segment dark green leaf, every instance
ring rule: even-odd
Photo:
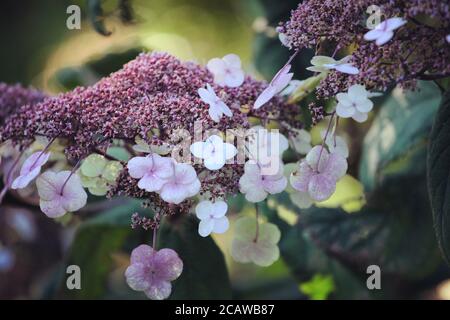
[[[282,45],[277,36],[271,37],[263,33],[255,35],[254,50],[255,64],[259,72],[261,72],[266,79],[271,79],[275,74],[288,60],[292,52]],[[263,13],[270,26],[275,27],[281,22],[289,19],[291,10],[295,9],[301,1],[295,0],[276,1],[268,0],[261,0],[260,4],[263,10]],[[311,50],[305,49],[292,62],[295,79],[304,79],[313,74],[304,69],[310,65],[310,61],[313,55]]]
[[[433,214],[434,226],[438,242],[443,253],[445,260],[450,264],[450,91],[447,91],[444,97],[438,112],[431,132],[428,157],[428,166],[427,170],[429,191]]]
[[[88,2],[87,3],[89,18],[94,29],[100,34],[104,36],[108,36],[111,35],[111,32],[107,30],[104,24],[103,10],[101,4],[101,0],[87,0]]]
[[[358,213],[349,214],[339,209],[313,208],[300,212],[297,224],[292,228],[279,218],[275,212],[264,211],[271,221],[277,224],[283,231],[280,246],[282,257],[302,282],[317,272],[331,274],[336,284],[335,297],[346,298],[366,298],[370,297],[365,285],[367,265],[375,264],[380,266],[383,274],[384,284],[381,291],[376,294],[386,298],[399,293],[401,286],[411,284],[415,281],[420,281],[434,273],[441,262],[436,242],[434,238],[427,194],[422,177],[414,178],[399,178],[383,185],[373,192],[366,207]],[[289,200],[284,199],[283,206]]]
[[[108,289],[107,284],[107,280],[109,275],[112,270],[112,255],[121,249],[124,245],[126,239],[133,231],[130,226],[130,219],[133,212],[141,210],[140,201],[134,200],[115,208],[104,212],[93,218],[88,220],[81,225],[77,231],[72,244],[65,265],[77,265],[81,268],[82,286],[82,290],[74,290],[70,291],[66,289],[65,282],[66,275],[64,274],[60,286],[60,291],[62,295],[80,299],[95,299],[102,298]]]
[[[433,119],[438,107],[440,98],[440,92],[434,84],[427,82],[419,82],[420,91],[403,93],[398,89],[393,91],[390,98],[383,104],[378,114],[364,140],[359,178],[367,191],[372,191],[386,180],[404,175],[423,175],[426,167],[426,155],[427,137],[432,125]]]
[[[86,86],[91,85],[98,81],[102,77],[107,76],[111,73],[121,68],[124,64],[133,59],[143,50],[137,46],[136,48],[132,48],[122,52],[116,52],[107,54],[99,58],[94,59],[82,66],[65,68],[58,71],[54,76],[54,81],[55,81],[66,90],[71,90],[78,86]]]

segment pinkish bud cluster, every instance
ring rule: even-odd
[[[446,41],[446,37],[449,33],[450,19],[450,2],[446,0],[421,1],[381,0],[307,0],[300,3],[297,9],[293,11],[290,20],[280,25],[278,29],[284,36],[286,45],[291,49],[314,48],[317,55],[330,55],[350,47],[354,48],[351,62],[359,69],[359,73],[354,75],[331,71],[327,78],[323,80],[317,92],[319,97],[330,97],[339,92],[346,91],[352,84],[365,84],[367,89],[374,89],[384,91],[390,86],[397,83],[407,88],[414,88],[417,80],[424,79],[439,79],[450,75],[450,47]],[[396,31],[392,38],[382,46],[363,38],[369,30],[367,24],[371,16],[370,6],[378,6],[381,21],[389,18],[398,17],[404,19],[408,23]]]
[[[222,87],[214,83],[214,76],[207,68],[191,62],[182,62],[167,53],[142,54],[119,70],[90,87],[80,87],[70,92],[48,98],[37,104],[29,104],[19,107],[17,112],[8,117],[0,130],[0,142],[10,140],[18,144],[32,140],[37,136],[43,136],[50,139],[58,137],[64,143],[66,157],[73,165],[93,153],[104,153],[113,140],[120,140],[130,147],[134,144],[135,138],[139,137],[149,145],[176,144],[173,140],[174,132],[181,130],[189,133],[194,141],[194,123],[200,121],[205,130],[217,129],[224,133],[228,129],[250,128],[249,118],[253,117],[265,122],[283,116],[282,126],[302,127],[299,117],[300,110],[297,106],[285,103],[281,97],[275,97],[259,109],[251,109],[257,98],[268,85],[264,82],[255,80],[248,76],[244,78],[242,85],[235,87]],[[238,181],[243,172],[243,165],[228,165],[208,175],[203,164],[196,164],[194,168],[201,182],[201,192],[215,198],[238,192]],[[165,207],[168,214],[189,210],[190,206],[189,200],[170,205],[162,201],[157,194],[143,190],[137,186],[138,181],[130,176],[128,169],[124,168],[108,195],[124,195],[137,198],[150,199],[158,207]],[[232,117],[223,117],[217,122],[210,118],[208,103],[203,102],[198,92],[199,88],[203,88],[209,83],[217,95],[232,111]]]
[[[26,88],[18,84],[13,85],[9,85],[5,83],[0,83],[0,124],[2,124],[6,118],[18,110],[22,106],[28,104],[34,104],[40,102],[47,96],[39,91],[32,88]]]

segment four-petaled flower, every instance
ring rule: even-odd
[[[244,73],[241,67],[241,61],[238,55],[234,54],[229,54],[221,58],[214,58],[210,60],[207,64],[208,69],[214,76],[214,83],[222,87],[226,86],[231,87],[238,87],[243,84],[244,78]]]
[[[279,93],[288,86],[293,76],[293,73],[289,73],[291,66],[289,63],[280,70],[278,72],[274,77],[266,89],[259,95],[254,104],[254,109],[258,109],[272,99],[275,95]]]
[[[371,41],[375,40],[376,45],[381,46],[388,42],[393,36],[395,30],[407,23],[405,19],[398,17],[393,17],[395,18],[390,18],[378,24],[374,29],[369,31],[364,35],[364,40]]]
[[[226,161],[234,157],[237,153],[236,147],[232,144],[223,142],[222,138],[216,135],[212,135],[203,142],[195,142],[190,146],[190,150],[193,155],[198,158],[204,159],[204,166],[210,170],[216,170],[220,169],[225,165]]]
[[[195,210],[197,218],[201,220],[200,221],[198,231],[202,237],[206,237],[212,233],[216,233],[220,234],[226,232],[229,227],[229,223],[228,219],[225,215],[228,209],[227,204],[223,201],[220,200],[215,202],[207,201],[202,201],[196,206]]]
[[[195,169],[191,165],[183,163],[174,163],[174,174],[170,178],[163,186],[160,192],[160,195],[163,200],[169,203],[179,204],[186,199],[195,195],[200,191],[201,184],[198,178]]]
[[[110,184],[111,186],[116,180],[123,168],[122,164],[118,161],[109,161],[104,156],[97,154],[90,154],[83,162],[80,168],[79,173],[83,187],[88,188],[90,193],[97,196],[101,196],[106,195]]]
[[[212,120],[218,123],[224,114],[229,117],[232,117],[232,112],[228,106],[218,97],[213,89],[210,84],[206,84],[206,88],[199,88],[198,93],[200,97],[203,102],[209,105],[209,114]]]
[[[327,200],[335,191],[337,181],[344,176],[347,170],[347,161],[343,156],[337,153],[329,153],[323,146],[315,146],[300,163],[296,172],[292,173],[290,177],[290,182],[293,188],[302,193],[305,202],[308,201],[311,203],[315,201],[319,202]]]
[[[327,72],[330,70],[335,70],[344,73],[354,75],[359,73],[358,68],[354,67],[352,63],[349,62],[353,56],[347,56],[337,61],[331,57],[325,56],[314,56],[311,61],[312,66],[307,68],[307,70],[315,72]]]
[[[277,245],[281,236],[280,231],[276,225],[269,223],[262,223],[258,225],[257,219],[249,217],[244,217],[237,220],[235,226],[235,233],[233,241],[232,241],[231,254],[234,260],[238,262],[245,263],[252,262],[260,266],[269,266],[279,258],[279,249]]]
[[[338,103],[336,107],[336,113],[339,117],[346,118],[352,117],[356,121],[360,123],[366,121],[368,117],[368,113],[372,110],[373,106],[373,102],[369,98],[372,94],[366,90],[364,86],[355,84],[349,88],[347,93],[338,93],[336,96]]]
[[[283,173],[283,166],[280,161],[276,174],[266,175],[262,173],[263,169],[261,165],[252,161],[246,161],[244,168],[244,173],[239,180],[240,192],[244,194],[247,200],[254,203],[262,201],[270,194],[275,194],[280,193],[287,187],[287,180]]]
[[[14,180],[11,186],[12,189],[22,189],[28,186],[30,182],[36,178],[41,172],[41,168],[48,160],[50,156],[50,153],[43,153],[40,151],[34,153],[25,160],[21,168],[19,176]]]
[[[40,197],[40,208],[49,218],[56,218],[62,216],[68,212],[74,212],[85,206],[87,201],[87,195],[83,188],[79,176],[68,171],[62,171],[57,173],[48,171],[39,176],[36,182],[38,193]]]
[[[132,178],[139,179],[138,187],[149,192],[157,192],[161,190],[163,186],[174,174],[174,168],[173,159],[166,157],[162,157],[157,154],[151,154],[145,157],[135,157],[129,160],[127,166],[129,173]]]
[[[183,268],[183,262],[174,250],[165,248],[157,251],[147,245],[142,244],[133,250],[131,256],[131,263],[125,273],[126,280],[129,286],[134,290],[139,291],[143,291],[147,297],[153,300],[162,300],[168,298],[172,289],[171,281],[175,280],[181,275]]]

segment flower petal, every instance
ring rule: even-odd
[[[142,244],[132,250],[130,261],[131,259],[131,264],[135,264],[140,263],[144,265],[145,266],[149,266],[152,258],[155,252],[153,248],[148,245]]]
[[[254,109],[258,109],[268,102],[269,101],[275,96],[276,92],[277,89],[274,87],[270,85],[259,95],[254,104]]]
[[[235,54],[227,54],[222,58],[225,63],[229,66],[233,68],[241,68],[241,61],[239,56]]]
[[[317,170],[320,172],[323,170],[328,160],[329,153],[328,152],[322,145],[318,145],[314,147],[313,147],[310,152],[306,155],[306,161],[313,170]],[[320,164],[318,163],[320,158]]]
[[[170,296],[172,287],[170,282],[166,281],[158,280],[153,280],[149,288],[144,291],[144,292],[149,299],[156,300],[163,300],[169,297]]]
[[[230,108],[222,101],[221,100],[218,104],[219,107],[222,113],[229,117],[232,117],[233,114]]]
[[[134,263],[136,264],[132,264],[126,269],[125,274],[127,284],[129,285],[131,289],[138,291],[143,291],[149,289],[149,288],[151,284],[149,280],[150,279],[146,272],[146,270],[145,266],[141,263]]]
[[[210,219],[208,218],[200,221],[198,229],[198,232],[200,236],[205,237],[209,236],[212,231],[214,227],[214,223],[215,223],[214,219]]]
[[[311,207],[311,206],[313,203],[313,201],[308,192],[295,192],[290,194],[289,195],[290,199],[295,205],[301,209],[305,209]]]
[[[66,214],[67,212],[62,206],[62,204],[58,201],[52,201],[40,200],[40,208],[42,212],[46,214],[49,218],[57,218],[62,216]]]
[[[328,175],[337,181],[338,180],[345,175],[346,171],[347,171],[348,165],[346,159],[339,154],[335,153],[331,153],[329,158],[325,169],[323,173]]]
[[[281,235],[281,233],[279,229],[275,224],[269,223],[262,223],[259,227],[259,231],[258,242],[267,242],[272,244],[276,244],[280,241]]]
[[[235,238],[232,240],[231,249],[231,255],[235,261],[242,263],[246,263],[251,262],[251,253],[253,249],[253,244],[250,242],[240,239]]]
[[[361,123],[366,121],[368,117],[368,114],[366,113],[362,113],[356,110],[354,114],[352,116],[353,119],[358,122]]]
[[[377,39],[382,36],[383,36],[384,32],[384,31],[378,29],[374,29],[370,31],[369,30],[366,34],[365,32],[364,39],[367,41],[372,41]]]
[[[306,192],[308,189],[309,182],[311,177],[312,177],[313,172],[310,166],[304,161],[302,161],[299,166],[299,169],[290,176],[290,182],[292,187],[297,190],[302,192]]]
[[[187,194],[186,186],[182,185],[183,184],[178,184],[175,182],[167,182],[163,187],[161,190],[160,195],[163,200],[169,203],[179,204],[183,201],[188,197]]]
[[[407,23],[407,20],[404,19],[399,17],[394,17],[386,20],[385,19],[386,26],[386,30],[392,31],[399,28],[400,27]]]
[[[379,37],[377,39],[375,43],[377,44],[375,45],[381,46],[390,41],[394,34],[392,31],[386,31]]]
[[[266,245],[258,245],[254,246],[254,248],[251,252],[251,258],[254,263],[259,266],[266,267],[271,265],[276,261],[279,259],[280,254],[278,246],[269,244],[264,244]]]
[[[227,217],[225,216],[222,217],[217,219],[215,219],[214,223],[213,232],[219,234],[225,233],[228,230],[229,226],[229,221]]]
[[[218,200],[212,204],[212,208],[211,209],[210,214],[212,214],[215,219],[219,218],[224,217],[228,209],[228,207],[227,203],[221,200]]]
[[[199,158],[203,158],[204,142],[194,142],[190,147],[190,151],[195,157]]]
[[[153,174],[151,175],[146,175],[139,180],[138,183],[138,187],[148,192],[156,192],[160,190],[164,185],[167,181],[167,179],[161,179]]]
[[[216,105],[217,104],[212,104],[208,110],[208,113],[211,119],[215,122],[220,122],[220,120],[223,114],[221,108]]]
[[[281,92],[284,88],[286,88],[293,77],[293,73],[289,73],[285,74],[281,74],[272,84],[275,88],[277,93]]]
[[[11,186],[12,189],[22,189],[28,186],[30,182],[36,178],[39,174],[43,165],[47,162],[50,156],[50,153],[43,153],[40,151],[34,153],[25,160],[21,168],[19,176],[14,180]]]
[[[349,107],[341,103],[338,103],[336,106],[336,113],[339,117],[344,118],[348,118],[354,115],[356,111],[354,107],[351,106]]]
[[[211,213],[213,212],[213,207],[214,209],[213,203],[210,201],[205,200],[200,202],[199,202],[196,207],[195,210],[197,218],[201,220],[209,218]]]
[[[153,258],[153,267],[155,271],[155,275],[161,280],[165,280],[170,281],[176,280],[181,274],[183,269],[183,263],[176,252],[173,250],[168,248],[164,248],[156,252]]]
[[[355,68],[351,63],[347,63],[345,64],[339,64],[334,67],[334,69],[340,72],[353,75],[359,74],[359,70],[356,66]]]
[[[269,193],[271,194],[275,194],[280,193],[287,187],[287,178],[282,175],[276,175],[275,177],[267,176],[263,177],[263,182],[264,190]]]
[[[335,59],[332,58],[327,56],[322,56],[318,55],[320,56],[314,56],[311,60],[311,64],[315,66],[322,66],[325,64],[332,64],[336,63]]]
[[[371,111],[373,107],[373,103],[371,100],[367,99],[363,100],[365,101],[360,101],[356,106],[357,111],[361,112],[362,113],[367,113]]]
[[[336,96],[337,102],[347,107],[350,107],[352,104],[352,100],[350,98],[348,93],[338,93]]]
[[[353,101],[363,101],[367,99],[368,93],[368,92],[363,85],[356,84],[351,86],[350,86],[348,90],[348,94],[350,97],[352,102]]]
[[[138,179],[142,178],[145,174],[153,168],[153,163],[151,158],[149,157],[135,157],[131,159],[128,162],[127,166],[129,174],[132,178]]]
[[[227,73],[224,80],[226,86],[234,88],[235,87],[239,87],[244,82],[245,76],[244,72],[242,70],[238,69],[234,69],[230,72],[232,73]]]
[[[308,190],[309,194],[313,200],[318,201],[322,201],[326,200],[334,193],[336,186],[336,182],[332,177],[325,174],[318,174],[312,176],[308,186]]]

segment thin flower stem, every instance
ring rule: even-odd
[[[337,53],[340,49],[340,46],[336,46],[336,47],[331,57],[332,58],[334,58]]]
[[[154,250],[157,250],[157,238],[158,230],[159,226],[156,226],[153,231],[153,235],[152,246]]]
[[[160,224],[160,215],[158,211],[155,215],[155,221],[157,222],[154,229],[153,230],[153,235],[152,244],[153,250],[157,251],[157,245],[158,231]]]
[[[50,147],[52,143],[56,140],[56,137],[53,137],[46,146],[40,153],[32,165],[33,168],[34,166],[45,152],[46,154],[46,152]]]
[[[22,150],[8,172],[6,176],[6,180],[5,185],[1,191],[0,194],[0,204],[2,203],[3,199],[7,192],[10,186],[10,182],[12,173],[14,172],[15,168],[19,162],[23,154],[25,149],[23,150]]]
[[[298,54],[299,50],[296,50],[290,57],[286,63],[277,73],[273,78],[271,82],[270,81],[271,86],[273,83],[278,77],[282,72],[292,61],[296,56]]]
[[[66,185],[75,172],[78,168],[81,163],[82,159],[80,158],[76,164],[72,169],[68,177],[64,182],[62,187],[61,188],[60,194],[63,195],[63,192]]]
[[[255,237],[253,241],[256,243],[258,241],[259,233],[259,210],[258,205],[259,204],[255,203],[256,220],[256,232]]]
[[[334,147],[338,146],[337,145],[336,138],[337,134],[337,130],[339,122],[339,117],[336,117],[335,127],[334,130],[334,135],[333,133],[334,139]]]
[[[319,170],[319,166],[321,157],[324,147],[326,140],[328,136],[335,113],[334,111],[331,115],[331,117],[322,143],[321,148],[318,159],[317,164],[317,169],[316,167],[317,172]]]

